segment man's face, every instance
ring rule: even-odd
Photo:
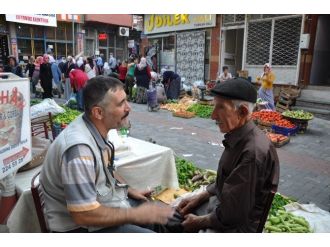
[[[105,105],[103,105],[103,120],[102,118],[103,123],[107,129],[116,129],[121,127],[127,124],[128,118],[127,118],[131,109],[126,99],[126,94],[124,90],[122,89],[118,89],[114,92],[108,91],[105,97]]]
[[[239,126],[239,120],[240,120],[239,116],[235,107],[230,100],[222,98],[223,97],[217,96],[214,99],[215,107],[212,113],[211,117],[212,119],[217,121],[221,132],[223,133],[227,133],[231,131]]]

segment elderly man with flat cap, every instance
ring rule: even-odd
[[[270,192],[271,188],[277,188],[279,177],[279,163],[277,154],[275,149],[266,136],[251,120],[251,114],[257,98],[257,93],[254,87],[246,80],[240,78],[229,80],[216,86],[212,91],[214,96],[215,107],[212,114],[212,119],[216,120],[221,132],[225,133],[223,143],[225,149],[219,162],[217,176],[215,183],[209,185],[205,191],[193,197],[183,200],[176,209],[181,216],[181,230],[188,232],[233,232],[256,232],[259,221],[265,208],[267,196]]]

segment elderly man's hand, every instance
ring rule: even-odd
[[[185,219],[182,223],[182,225],[185,233],[186,232],[197,232],[201,229],[204,228],[203,225],[203,216],[197,216],[193,214],[188,214],[184,217]]]
[[[200,206],[204,201],[208,200],[211,195],[206,191],[192,197],[185,199],[183,199],[177,207],[178,212],[182,215],[184,216],[189,213],[193,211],[196,207]]]

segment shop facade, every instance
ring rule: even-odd
[[[221,50],[221,66],[228,66],[232,74],[238,76],[238,71],[243,70],[247,70],[252,82],[256,81],[256,77],[260,75],[263,71],[263,64],[270,63],[276,76],[275,84],[284,85],[298,85],[299,77],[301,54],[305,47],[303,31],[305,15],[274,15],[264,14],[250,15],[234,14],[232,15],[223,15],[223,19],[221,29],[221,39],[223,40]]]
[[[159,72],[164,68],[174,71],[187,81],[192,83],[199,80],[203,80],[215,79],[218,68],[219,48],[219,41],[220,15],[191,15],[187,14],[169,15],[144,15],[144,31],[141,37],[142,54],[146,56],[149,64],[155,71]],[[215,41],[212,37],[215,36]]]
[[[63,57],[80,55],[85,56],[97,56],[103,53],[106,60],[110,59],[108,54],[113,53],[116,58],[121,61],[128,58],[129,52],[128,44],[130,29],[132,25],[132,15],[84,15],[59,14],[55,15],[0,15],[0,60],[6,62],[8,55],[15,55],[20,63],[25,64],[30,56],[41,56],[48,51],[52,51],[54,58],[59,59]]]
[[[87,14],[85,17],[85,22],[83,26],[84,33],[85,39],[85,55],[88,56],[103,54],[105,60],[108,61],[110,57],[109,58],[109,54],[112,53],[116,59],[122,61],[127,59],[129,55],[128,44],[129,37],[132,25],[132,15],[116,14],[111,15]]]

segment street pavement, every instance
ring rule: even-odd
[[[307,133],[293,136],[288,144],[282,147],[277,149],[280,162],[280,182],[278,191],[283,194],[295,198],[301,203],[314,203],[319,207],[330,212],[330,122],[322,119],[315,118],[309,122]],[[195,118],[187,119],[173,117],[171,112],[164,110],[160,110],[157,112],[147,112],[147,105],[142,105],[131,103],[132,111],[129,116],[132,128],[131,126],[130,136],[149,141],[154,141],[158,144],[172,148],[177,156],[182,157],[195,163],[198,167],[216,170],[219,160],[224,149],[222,145],[223,135],[219,130],[214,121],[210,119]]]

